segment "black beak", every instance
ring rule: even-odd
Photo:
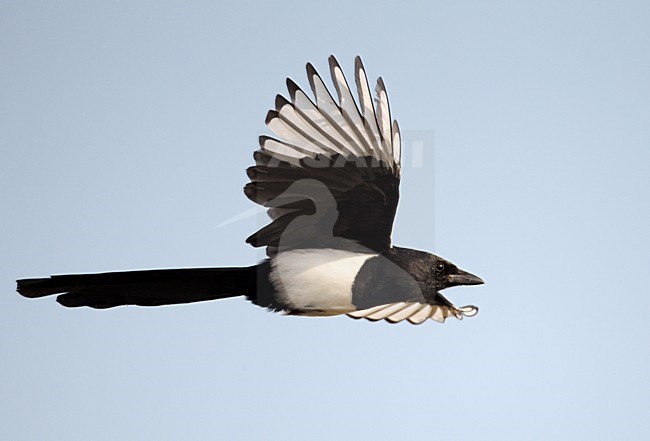
[[[455,274],[451,274],[447,276],[449,286],[466,285],[477,285],[484,284],[484,281],[479,277],[463,270],[457,269]]]

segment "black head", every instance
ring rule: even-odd
[[[477,285],[485,283],[481,278],[459,268],[454,264],[436,255],[421,251],[403,248],[394,247],[391,251],[390,259],[405,270],[418,282],[423,293],[433,294],[436,292],[450,287],[462,285]]]
[[[430,255],[434,258],[432,264],[430,275],[430,282],[438,291],[450,287],[462,285],[477,285],[485,283],[480,277],[465,271],[448,261],[435,255]]]

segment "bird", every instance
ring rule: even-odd
[[[245,170],[250,181],[244,186],[244,194],[252,201],[266,208],[270,222],[245,240],[254,247],[265,247],[267,257],[255,265],[243,267],[162,269],[63,275],[17,280],[17,290],[23,297],[36,298],[57,294],[57,302],[66,307],[110,308],[124,305],[157,306],[197,302],[243,296],[254,304],[285,315],[323,317],[345,315],[357,319],[420,324],[430,319],[443,323],[449,317],[460,319],[477,315],[478,306],[456,306],[440,293],[452,286],[484,284],[481,278],[459,268],[450,261],[429,252],[394,246],[391,235],[398,204],[401,173],[401,134],[397,121],[392,119],[385,83],[381,77],[377,78],[374,99],[361,57],[355,57],[354,72],[356,99],[336,58],[330,55],[328,65],[337,100],[312,64],[307,62],[306,71],[313,98],[290,79],[286,80],[288,98],[277,94],[274,108],[268,112],[265,123],[276,136],[260,135],[258,149],[253,152],[254,165]]]

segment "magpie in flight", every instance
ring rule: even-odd
[[[306,67],[313,100],[289,78],[287,84],[290,100],[278,94],[274,109],[268,112],[266,124],[278,137],[260,136],[260,148],[254,152],[255,165],[246,170],[250,181],[244,188],[245,195],[254,202],[267,208],[271,222],[245,240],[254,247],[266,247],[267,259],[250,267],[147,270],[90,274],[56,275],[46,278],[17,280],[17,290],[23,297],[34,298],[58,294],[57,301],[67,307],[109,308],[122,305],[158,306],[244,296],[256,305],[290,315],[327,316],[346,314],[354,318],[419,324],[430,318],[440,322],[451,316],[461,319],[479,312],[476,306],[456,307],[439,292],[451,286],[483,284],[482,279],[433,254],[392,245],[391,232],[399,197],[401,142],[399,126],[391,117],[386,89],[382,78],[377,79],[374,102],[361,59],[355,58],[356,101],[336,58],[330,56],[329,66],[338,101],[333,97],[312,65]]]

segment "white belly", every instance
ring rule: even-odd
[[[359,270],[366,260],[378,254],[368,254],[332,249],[306,249],[281,252],[272,259],[270,278],[281,301],[293,309],[307,315],[332,315],[346,313],[356,309],[352,304],[352,285]]]

